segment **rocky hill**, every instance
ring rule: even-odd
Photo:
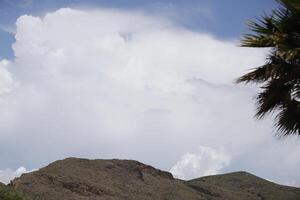
[[[128,160],[92,160],[72,158],[57,161],[44,168],[37,171],[22,175],[20,178],[13,180],[9,186],[12,190],[16,191],[32,199],[39,200],[139,200],[240,200],[300,200],[300,189],[296,188],[278,185],[245,172],[239,172],[221,175],[205,177],[188,181],[179,180],[174,178],[170,173],[162,171],[136,161]]]

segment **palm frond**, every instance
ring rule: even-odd
[[[285,136],[289,135],[294,134],[300,135],[300,104],[298,101],[292,100],[290,103],[281,108],[280,112],[276,117],[276,121],[275,126],[277,127],[278,131],[278,133]]]
[[[266,82],[266,81],[276,79],[287,80],[287,81],[295,79],[300,78],[300,64],[289,63],[285,61],[279,57],[274,55],[270,55],[272,56],[269,56],[268,61],[266,64],[259,67],[255,68],[250,72],[240,77],[234,82],[239,83],[245,82],[246,84],[252,82],[260,84]]]
[[[239,83],[255,83],[260,85],[262,90],[256,97],[257,111],[255,117],[262,118],[271,112],[276,111],[275,124],[279,133],[283,135],[300,134],[300,48],[300,0],[276,0],[280,4],[279,8],[273,10],[271,15],[264,14],[259,20],[247,22],[251,33],[249,34],[244,34],[241,40],[241,46],[246,47],[267,47],[271,50],[265,64],[255,68],[251,71],[240,77],[234,82]]]
[[[291,99],[291,97],[290,92],[293,87],[292,85],[288,84],[284,84],[282,83],[283,81],[279,79],[275,79],[271,81],[270,81],[265,85],[262,87],[263,91],[257,95],[257,111],[255,116],[258,118],[262,118],[267,114],[281,107],[286,104],[288,104]]]

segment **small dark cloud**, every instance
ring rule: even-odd
[[[149,115],[168,115],[172,113],[172,111],[167,109],[156,108],[153,108],[149,109],[144,112],[144,114]]]

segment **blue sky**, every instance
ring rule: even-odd
[[[47,12],[56,10],[63,7],[79,8],[82,7],[104,7],[126,9],[143,10],[151,13],[155,13],[169,17],[176,23],[189,29],[194,30],[211,33],[220,38],[238,39],[242,33],[247,32],[245,22],[250,19],[260,16],[264,12],[270,12],[271,9],[277,6],[276,2],[273,0],[255,0],[251,1],[229,0],[224,1],[212,0],[175,0],[171,1],[165,0],[156,1],[140,0],[113,0],[109,1],[105,0],[0,0],[0,42],[1,46],[0,53],[0,58],[13,58],[13,52],[11,49],[11,45],[14,41],[14,35],[6,31],[14,31],[15,22],[18,17],[25,14],[32,15],[42,15]]]

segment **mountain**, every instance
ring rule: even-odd
[[[210,192],[212,196],[223,197],[220,199],[253,199],[268,200],[266,199],[275,200],[300,200],[300,188],[279,185],[256,176],[246,172],[236,172],[232,173],[220,175],[209,176],[196,179],[187,182],[189,186],[193,187],[195,189],[200,188],[200,190],[206,191]]]
[[[198,179],[187,181],[176,179],[169,173],[141,163],[136,161],[128,160],[93,160],[73,158],[68,158],[53,163],[48,166],[37,171],[22,175],[14,180],[9,184],[9,188],[32,199],[39,200],[142,200],[243,200],[295,200],[300,199],[300,188],[282,186],[262,179],[246,172],[239,172],[221,175],[203,177]]]

